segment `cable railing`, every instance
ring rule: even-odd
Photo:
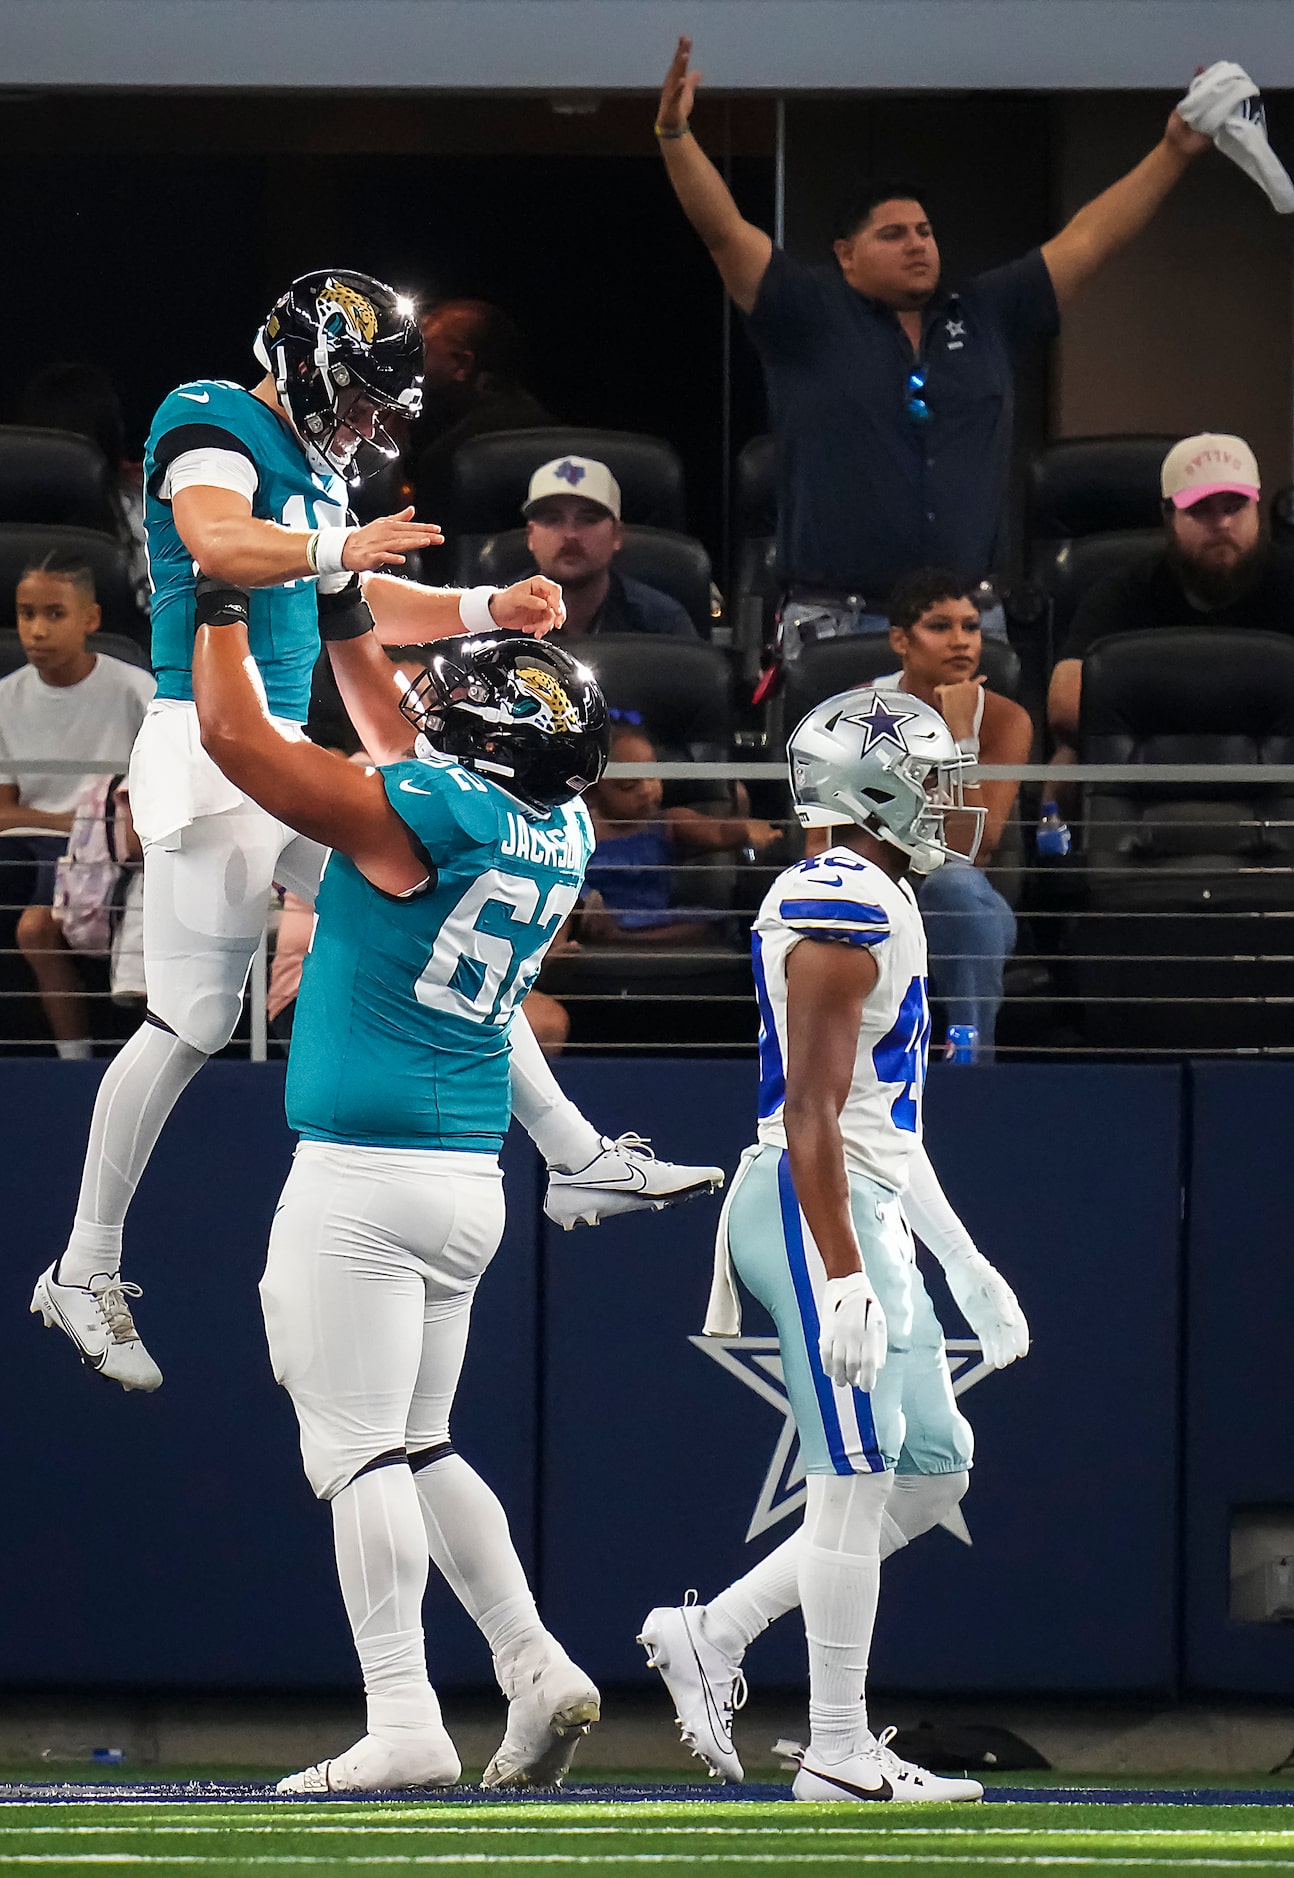
[[[1294,1056],[1294,765],[1029,764],[980,767],[978,779],[1019,782],[1021,799],[992,863],[982,871],[1001,930],[1015,924],[1012,944],[987,945],[984,906],[957,907],[913,877],[928,927],[936,1047],[947,1023],[978,1016],[978,1054],[1000,1060],[1159,1060],[1184,1056]],[[588,896],[545,960],[531,1013],[551,1048],[582,1054],[752,1055],[759,1023],[750,963],[750,926],[777,873],[804,854],[804,835],[791,816],[783,762],[611,764],[609,777],[658,779],[670,803],[679,793],[700,806],[723,800],[726,817],[744,816],[747,806],[777,831],[775,846],[625,862],[630,889],[613,906]],[[33,862],[16,857],[25,837],[16,829],[0,834],[0,1052],[50,1054],[54,1049],[53,1007],[70,993],[36,985],[30,944],[20,944],[19,919],[33,892]],[[121,1044],[143,1015],[142,979],[114,998],[112,955],[73,953],[89,1049],[103,1057]],[[266,907],[270,936],[257,955],[232,1052],[261,1061],[286,1053],[288,1020],[268,1020],[266,995],[278,913],[278,901]],[[1074,845],[1066,855],[1035,853],[1032,825],[1040,800],[1062,790]],[[100,759],[16,759],[16,770],[66,776],[127,769]],[[589,885],[608,878],[604,848]]]

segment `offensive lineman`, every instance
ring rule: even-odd
[[[334,269],[301,277],[274,305],[254,344],[265,375],[252,390],[213,379],[184,384],[162,401],[146,449],[146,525],[153,589],[153,656],[159,691],[135,744],[130,775],[132,808],[145,851],[144,945],[148,1003],[146,1020],[104,1073],[95,1105],[75,1221],[66,1249],[36,1283],[31,1309],[64,1330],[89,1366],[129,1389],[154,1390],[162,1375],[137,1333],[120,1270],[124,1218],[161,1129],[188,1081],[232,1036],[274,880],[313,900],[324,853],[320,846],[245,797],[203,754],[193,702],[194,586],[199,572],[251,591],[249,639],[271,717],[283,738],[300,739],[322,632],[357,728],[392,690],[393,674],[377,640],[418,641],[498,626],[543,633],[563,618],[559,588],[537,576],[505,590],[436,591],[380,572],[442,539],[437,528],[412,522],[410,511],[357,528],[348,516],[347,491],[361,441],[389,458],[397,450],[385,427],[391,416],[417,416],[423,354],[410,303],[367,275]],[[551,1169],[546,1211],[563,1226],[688,1197],[721,1183],[721,1170],[658,1163],[633,1136],[610,1143],[564,1098],[523,1017],[513,1035],[514,1107]]]
[[[921,1111],[929,1029],[925,936],[906,873],[931,871],[951,853],[973,855],[985,811],[966,805],[960,772],[967,764],[938,713],[908,695],[869,689],[829,698],[799,725],[788,744],[796,812],[806,826],[853,825],[823,854],[787,870],[768,892],[752,934],[761,1023],[758,1143],[744,1155],[722,1221],[707,1333],[736,1335],[741,1325],[729,1265],[772,1314],[807,1476],[807,1508],[802,1529],[707,1606],[654,1609],[640,1637],[672,1693],[684,1739],[724,1779],[743,1779],[730,1732],[745,1648],[773,1619],[800,1603],[810,1651],[810,1739],[792,1789],[797,1800],[949,1800],[981,1798],[979,1783],[945,1779],[902,1761],[867,1729],[865,1678],[882,1559],[952,1513],[967,1488],[973,1436],[955,1404],[941,1330],[914,1260],[909,1221],[943,1264],[954,1297],[997,1367],[1027,1352],[1028,1331],[1012,1291],[980,1255],[946,1200],[923,1147]]]
[[[205,747],[239,788],[272,815],[334,849],[319,889],[316,931],[304,967],[288,1070],[287,1115],[300,1140],[273,1224],[261,1293],[273,1367],[297,1410],[305,1471],[317,1495],[331,1502],[339,1578],[366,1684],[368,1733],[346,1753],[280,1782],[281,1793],[373,1792],[455,1784],[461,1769],[428,1677],[421,1613],[430,1553],[488,1640],[509,1708],[507,1731],[483,1781],[486,1786],[560,1782],[582,1731],[599,1716],[599,1692],[541,1624],[497,1498],[450,1445],[449,1422],[476,1285],[501,1238],[504,1204],[497,1155],[510,1119],[508,1029],[552,938],[575,905],[594,838],[578,792],[598,779],[607,758],[607,713],[595,680],[566,653],[513,634],[484,635],[429,649],[428,669],[404,695],[400,759],[366,772],[307,743],[284,741],[263,714],[247,672],[246,596],[228,590],[201,596],[193,676]],[[408,754],[409,723],[422,734]]]

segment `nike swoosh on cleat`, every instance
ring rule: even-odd
[[[803,1769],[815,1778],[822,1780],[855,1798],[868,1801],[888,1801],[894,1799],[893,1789],[889,1781],[882,1775],[879,1787],[872,1789],[865,1789],[831,1775],[815,1767],[810,1766]]]
[[[210,396],[209,392],[197,393],[192,393],[181,391],[179,395],[191,401],[200,402],[209,402]]]

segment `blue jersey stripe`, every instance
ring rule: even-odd
[[[797,924],[790,928],[805,937],[858,947],[873,947],[880,944],[889,936],[887,932],[867,932],[831,927],[821,924]]]
[[[809,1273],[798,1200],[792,1181],[788,1155],[782,1150],[778,1158],[779,1201],[789,1265],[805,1336],[806,1351],[817,1398],[829,1454],[835,1473],[849,1476],[854,1470],[846,1452],[836,1401],[834,1386],[823,1370],[819,1353],[820,1322]]]
[[[826,900],[787,900],[782,902],[779,910],[781,918],[789,922],[800,920],[816,920],[878,927],[888,930],[888,916],[882,907],[858,902]]]
[[[760,1120],[767,1119],[782,1107],[785,1095],[785,1076],[774,1016],[768,994],[762,954],[762,942],[758,933],[752,932],[752,960],[757,1001],[760,1018],[758,1116]]]

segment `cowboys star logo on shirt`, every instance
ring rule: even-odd
[[[692,1336],[688,1340],[732,1375],[781,1415],[782,1423],[745,1537],[747,1544],[803,1508],[806,1497],[805,1475],[776,1336],[722,1337]],[[984,1361],[978,1339],[946,1339],[946,1347],[955,1396],[959,1396],[992,1372],[992,1366]],[[971,1544],[971,1537],[959,1507],[940,1522],[963,1543]]]
[[[864,737],[861,754],[866,755],[879,744],[888,742],[901,752],[906,752],[907,746],[899,733],[903,725],[917,718],[916,712],[891,711],[879,695],[873,698],[869,711],[846,715],[842,721],[859,725],[863,729]]]

